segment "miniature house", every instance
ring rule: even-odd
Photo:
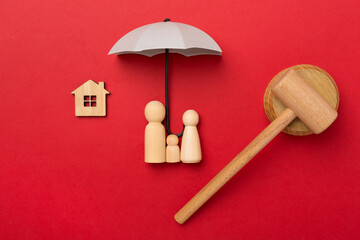
[[[98,84],[92,80],[89,80],[76,89],[71,93],[75,95],[75,116],[106,116],[106,94],[110,94],[104,87],[104,82],[100,82]]]

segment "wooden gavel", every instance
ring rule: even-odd
[[[276,136],[285,128],[297,117],[314,133],[319,134],[331,125],[338,115],[336,110],[315,90],[311,86],[308,82],[304,79],[294,70],[290,69],[275,82],[271,90],[273,94],[285,104],[287,108],[247,146],[204,187],[181,209],[177,212],[174,218],[178,223],[182,224],[189,218],[210,198],[229,180]]]

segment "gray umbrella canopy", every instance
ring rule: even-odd
[[[168,58],[169,53],[178,53],[188,57],[190,56],[203,55],[221,55],[222,51],[218,45],[208,34],[197,28],[186,24],[175,22],[170,22],[170,19],[165,19],[164,22],[159,22],[142,26],[131,31],[122,37],[112,48],[109,53],[118,55],[125,54],[139,54],[151,57],[158,54],[165,53],[165,97],[166,119],[166,127],[168,134],[173,134],[170,130],[168,84]],[[183,130],[180,134],[175,134],[179,137],[183,135]]]
[[[156,23],[145,25],[135,29],[123,36],[112,48],[108,54],[127,54],[131,53],[140,54],[150,57],[160,53],[164,53],[164,49],[169,49],[169,53],[178,53],[188,57],[198,55],[221,55],[221,50],[217,43],[207,34],[201,30],[192,26],[186,24],[175,22],[160,22]]]

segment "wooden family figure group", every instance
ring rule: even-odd
[[[177,135],[170,135],[166,137],[165,128],[162,123],[165,117],[166,111],[164,105],[158,101],[150,101],[145,108],[145,117],[149,123],[147,125],[145,129],[145,162],[150,163],[162,163],[166,162],[171,163],[181,162],[186,163],[197,163],[201,161],[202,157],[199,135],[197,129],[197,125],[199,121],[199,117],[196,111],[192,110],[187,110],[183,115],[183,123],[185,126],[181,144],[181,151],[178,145],[179,141]]]

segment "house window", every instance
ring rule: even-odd
[[[96,96],[94,95],[84,95],[84,107],[96,107]]]

